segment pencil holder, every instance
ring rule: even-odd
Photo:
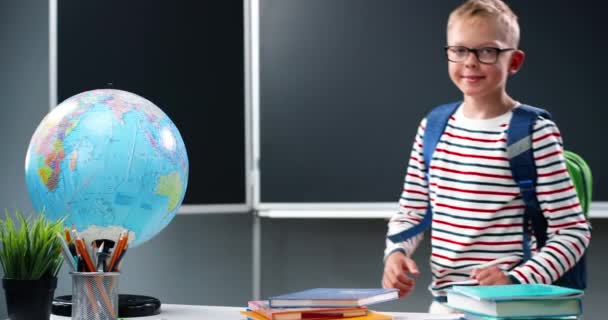
[[[118,282],[120,273],[116,272],[71,272],[72,280],[72,320],[116,320],[118,313]]]

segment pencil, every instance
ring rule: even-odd
[[[69,229],[66,227],[64,231],[65,235],[65,240],[66,240],[68,244],[72,242]]]
[[[74,240],[76,244],[76,247],[83,259],[86,267],[87,271],[92,272],[96,271],[95,270],[93,263],[90,257],[83,240],[78,238]]]
[[[120,255],[117,259],[116,263],[115,264],[114,271],[119,272],[121,265],[122,260],[127,251],[128,247],[128,244],[126,244]]]
[[[128,230],[127,232],[123,231],[120,238],[119,238],[117,246],[113,253],[110,264],[107,269],[111,271],[114,270],[114,267],[124,248],[127,243],[128,239]]]
[[[64,239],[58,231],[56,234],[59,239],[60,242],[62,247],[62,253],[63,253],[67,263],[72,271],[77,271],[77,267],[73,257],[67,244]]]

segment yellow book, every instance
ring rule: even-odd
[[[358,316],[345,318],[344,317],[338,318],[323,318],[323,320],[337,320],[341,319],[356,320],[390,320],[394,318],[389,315],[372,311],[368,311],[366,315],[362,316]],[[251,319],[256,320],[267,320],[269,319],[255,312],[249,311],[241,311],[240,313],[246,316]]]

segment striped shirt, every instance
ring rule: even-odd
[[[437,145],[428,168],[424,164],[422,147],[426,118],[420,124],[411,153],[402,194],[399,203],[400,210],[391,219],[388,225],[388,235],[397,234],[420,223],[426,211],[429,197],[433,212],[431,235],[432,251],[430,261],[433,280],[429,288],[433,296],[444,296],[445,290],[455,284],[467,285],[476,284],[469,277],[473,268],[491,264],[497,266],[521,283],[552,283],[575,264],[586,249],[590,240],[590,229],[582,210],[566,168],[561,137],[557,126],[550,120],[539,117],[535,123],[532,136],[532,147],[538,175],[536,192],[542,210],[548,222],[548,237],[546,245],[537,250],[533,241],[533,257],[523,264],[523,220],[524,204],[518,187],[512,177],[507,155],[507,131],[512,112],[490,119],[477,120],[466,118],[459,109],[450,119]],[[397,250],[411,256],[422,238],[422,233],[402,242],[394,243],[387,238],[385,257]],[[428,170],[429,182],[424,178]]]

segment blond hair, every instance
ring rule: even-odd
[[[519,46],[520,30],[517,17],[509,7],[507,4],[500,0],[468,0],[452,11],[449,17],[447,26],[448,30],[456,20],[487,18],[495,18],[503,31],[504,39],[506,41],[515,48]]]

